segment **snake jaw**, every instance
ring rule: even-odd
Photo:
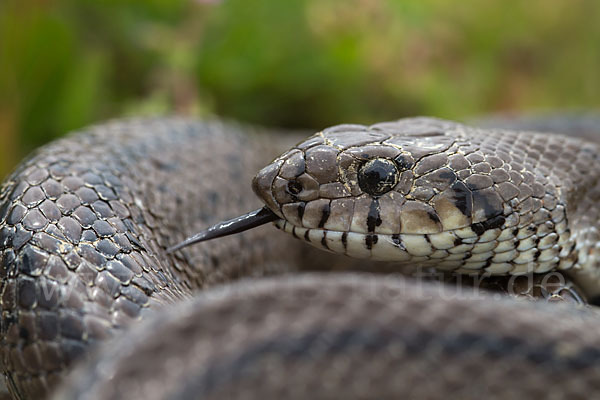
[[[270,209],[272,213],[279,214],[279,218],[284,218],[281,214],[279,204],[273,195],[272,190],[274,183],[278,176],[281,166],[285,162],[281,159],[277,159],[259,171],[252,181],[252,188],[254,192],[266,205],[265,209]]]

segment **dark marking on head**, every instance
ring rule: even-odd
[[[541,250],[538,249],[535,253],[534,256],[534,260],[538,260],[538,259],[541,254]]]
[[[323,228],[328,219],[330,215],[330,203],[328,202],[324,204],[322,209],[321,212],[322,213],[321,218],[318,225],[319,228]]]
[[[485,189],[481,190],[477,190],[472,192],[473,203],[473,207],[477,210],[483,210],[483,216],[485,219],[489,219],[499,215],[503,213],[503,206],[501,198],[491,189]]]
[[[413,167],[415,163],[411,156],[410,155],[400,154],[394,160],[398,166],[400,170],[401,171],[408,170],[412,168]]]
[[[485,231],[485,227],[484,229],[483,223],[476,223],[471,225],[471,229],[479,236],[481,236]]]
[[[518,228],[514,228],[512,232],[512,236],[515,236],[515,238],[518,234],[519,229]]]
[[[300,220],[302,220],[304,213],[306,204],[305,202],[301,202],[298,206],[298,216]]]
[[[376,227],[382,225],[382,220],[380,216],[380,208],[378,199],[374,198],[370,205],[369,212],[367,218],[367,228],[368,232],[374,232]]]
[[[406,251],[406,247],[402,244],[401,239],[399,234],[393,234],[391,237],[392,241],[394,245],[402,250]]]
[[[457,181],[457,177],[454,171],[447,167],[443,167],[426,174],[417,179],[414,183],[418,186],[430,187],[438,191],[444,191],[449,188]],[[446,195],[453,197],[451,194],[451,190],[449,190]]]
[[[473,203],[472,194],[471,192],[463,182],[457,181],[451,187],[454,192],[454,204],[459,211],[464,215],[470,218],[472,214]]]
[[[458,246],[462,244],[463,244],[463,243],[462,239],[457,237],[457,238],[454,239],[454,246]]]
[[[329,248],[327,244],[326,235],[327,237],[327,231],[323,231],[323,235],[321,241],[322,246],[326,249],[330,249]]]
[[[492,229],[500,228],[504,224],[505,220],[504,216],[500,215],[479,223],[475,223],[471,225],[471,229],[478,235],[482,235],[486,231]]]
[[[440,224],[441,222],[438,216],[435,212],[429,211],[427,211],[427,213],[430,219],[436,223],[436,224]]]
[[[374,244],[376,244],[378,240],[378,235],[374,234],[367,234],[365,238],[365,242],[367,249],[371,250]]]
[[[344,249],[347,249],[347,237],[348,233],[344,231],[342,234],[341,240],[343,245]]]

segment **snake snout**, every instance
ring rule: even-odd
[[[279,216],[282,217],[279,205],[273,196],[272,190],[273,184],[277,177],[280,165],[278,162],[273,162],[260,170],[252,181],[252,188],[255,194],[264,202],[266,206]]]

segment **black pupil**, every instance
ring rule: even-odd
[[[360,170],[358,174],[358,183],[363,192],[367,193],[374,196],[379,196],[393,189],[398,181],[399,170],[393,161],[385,159],[375,159],[367,162]]]
[[[288,190],[290,194],[295,195],[299,194],[302,190],[303,189],[301,184],[299,182],[295,181],[290,181],[288,184]]]

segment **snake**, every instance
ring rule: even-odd
[[[597,304],[600,293],[598,210],[600,166],[597,119],[577,118],[556,124],[498,119],[471,125],[421,116],[371,125],[340,124],[304,138],[258,127],[217,120],[198,121],[175,117],[116,120],[86,128],[46,145],[24,160],[0,187],[0,363],[9,393],[15,399],[94,399],[369,398],[462,399],[532,397],[583,399],[600,394],[600,320],[593,306],[581,306],[582,301]],[[442,270],[453,282],[432,282],[404,275],[415,268]],[[479,288],[482,282],[491,282],[521,292],[512,297]],[[477,283],[473,290],[455,285],[464,273]],[[221,235],[212,241],[184,247],[198,231],[202,240]]]

